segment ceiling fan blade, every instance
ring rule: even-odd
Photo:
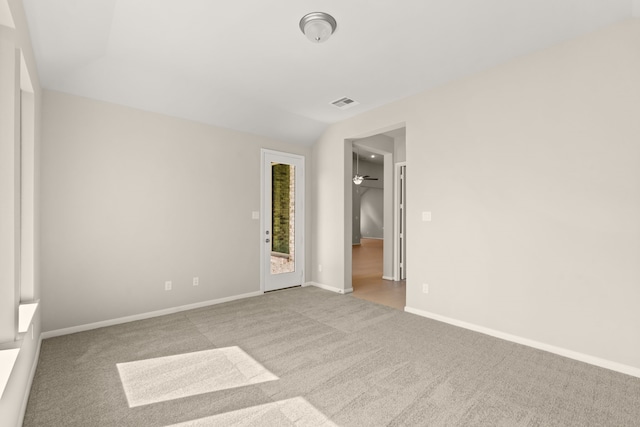
[[[378,180],[378,178],[373,178],[368,176],[364,176],[363,179],[366,180]]]

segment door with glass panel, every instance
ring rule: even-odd
[[[262,288],[265,292],[294,286],[303,285],[304,276],[304,157],[292,154],[267,150],[262,150],[262,165],[263,181],[262,198],[263,202],[261,231],[262,235]]]

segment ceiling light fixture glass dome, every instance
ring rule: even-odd
[[[309,40],[315,43],[321,43],[327,40],[335,31],[337,27],[336,20],[330,15],[323,12],[312,12],[302,17],[299,24],[301,30]]]

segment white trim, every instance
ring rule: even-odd
[[[394,277],[382,276],[382,279],[385,280],[392,281],[396,281]]]
[[[15,348],[5,349],[0,350],[0,399],[3,395],[18,358],[20,351],[20,347]]]
[[[312,286],[314,286],[322,289],[340,294],[345,294],[352,293],[354,288],[342,289],[336,287],[323,284],[316,282],[307,282],[303,284],[303,287]]]
[[[604,359],[567,349],[525,338],[466,322],[429,312],[406,306],[403,311],[439,321],[498,338],[527,346],[559,355],[565,357],[593,365],[629,375],[640,378],[640,368],[635,367]]]
[[[394,163],[394,191],[393,210],[394,214],[393,235],[393,271],[394,281],[399,281],[403,278],[400,277],[401,272],[400,265],[400,242],[399,242],[401,230],[400,229],[400,220],[399,216],[400,206],[400,194],[402,189],[400,180],[401,170],[402,166],[406,167],[406,161]],[[406,213],[404,219],[406,222]],[[406,253],[405,255],[405,261],[406,259]]]
[[[19,303],[19,312],[18,316],[19,320],[18,325],[18,333],[21,334],[28,332],[31,325],[36,312],[39,306],[39,300],[34,302],[28,303]]]
[[[260,289],[263,293],[265,290],[265,280],[266,268],[265,264],[266,250],[263,239],[265,238],[265,226],[264,222],[265,208],[265,169],[264,165],[265,161],[265,149],[262,147],[260,157],[260,206],[259,215],[260,231],[258,243],[260,248]]]
[[[39,356],[41,348],[42,339],[41,334],[38,338],[38,340],[34,358],[32,364],[26,388],[24,393],[23,400],[21,408],[19,415],[18,425],[22,425],[24,420],[24,415],[25,417],[28,402],[33,381],[37,368],[39,360]]]
[[[45,339],[80,332],[141,320],[175,313],[223,303],[241,299],[263,295],[263,291],[258,291],[249,293],[191,304],[150,312],[113,319],[87,324],[70,327],[51,331],[43,332],[41,336]]]

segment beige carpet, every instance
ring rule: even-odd
[[[348,296],[338,295],[314,288],[298,288],[196,310],[44,340],[25,418],[24,426],[302,426],[598,426],[640,426],[640,379],[635,378],[427,319]]]

